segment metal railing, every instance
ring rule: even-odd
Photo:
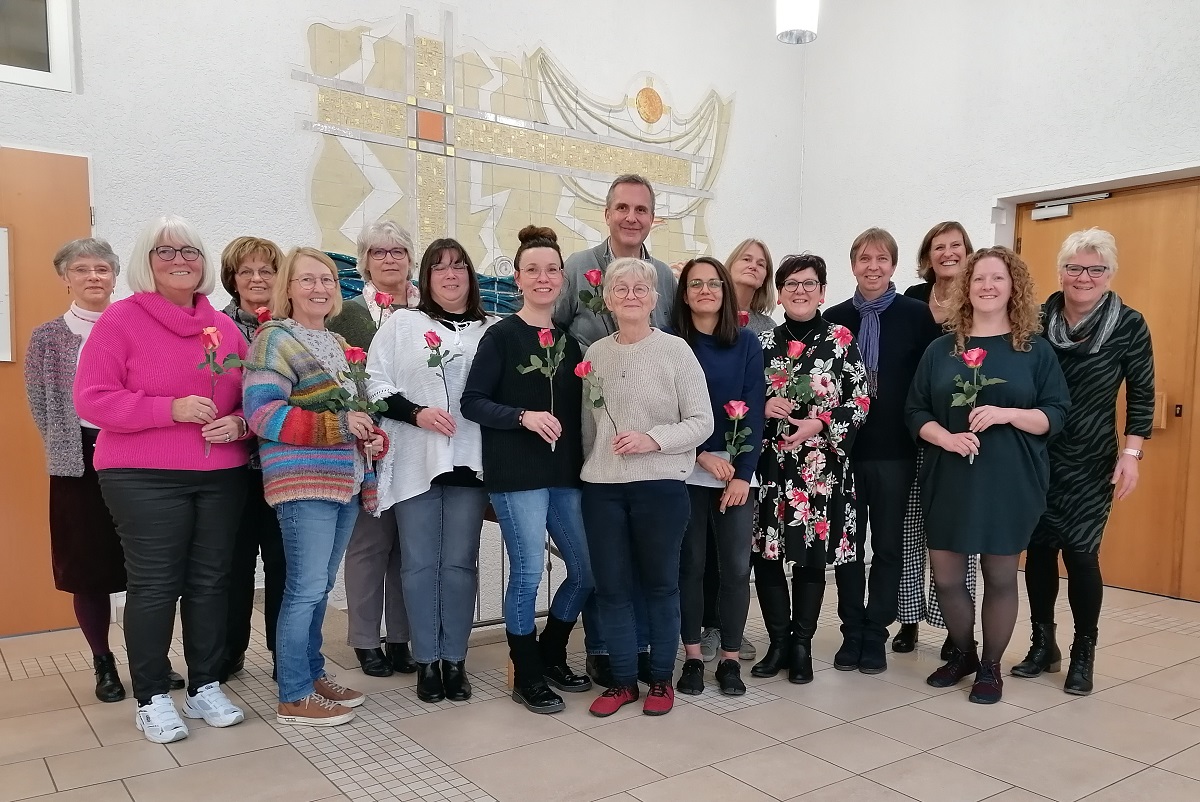
[[[495,523],[485,522],[481,543],[475,611],[472,629],[504,624],[503,608],[507,587],[509,568],[506,549],[498,527]],[[536,617],[543,619],[548,613],[555,586],[556,560],[560,571],[565,579],[565,568],[562,563],[562,555],[546,535],[545,541],[543,578],[539,585]]]

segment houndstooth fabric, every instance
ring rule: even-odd
[[[915,477],[910,492],[903,527],[903,548],[902,571],[898,602],[898,619],[901,624],[914,624],[924,620],[933,626],[944,629],[945,625],[938,602],[932,574],[928,578],[928,597],[925,593],[927,550],[919,483]],[[968,562],[967,575],[967,585],[973,602],[976,597],[978,556],[971,555]],[[917,476],[919,477],[924,455],[919,450],[917,462]]]

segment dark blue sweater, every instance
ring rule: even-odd
[[[735,478],[749,482],[752,478],[760,456],[765,413],[765,374],[762,350],[756,335],[747,328],[739,328],[739,340],[732,347],[721,347],[713,336],[697,332],[692,348],[706,377],[715,423],[713,434],[698,447],[698,451],[723,452],[726,446],[725,437],[734,427],[723,406],[731,400],[743,400],[749,406],[746,416],[740,423],[740,428],[750,428],[751,432],[744,442],[753,450],[740,455],[734,460]]]

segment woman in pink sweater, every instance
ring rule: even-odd
[[[230,702],[219,686],[233,545],[247,487],[248,428],[241,414],[241,369],[233,367],[216,375],[201,366],[206,360],[206,345],[219,338],[214,354],[218,365],[229,356],[245,357],[247,345],[232,320],[212,308],[206,296],[215,288],[217,261],[210,260],[195,228],[180,217],[162,217],[151,222],[137,241],[127,274],[132,296],[112,304],[98,320],[81,353],[73,390],[78,415],[100,427],[94,460],[104,498],[114,518],[125,555],[128,580],[124,630],[137,711],[135,723],[149,741],[168,744],[189,734],[169,694],[169,661],[176,602],[180,598],[188,682],[183,714],[221,728],[243,721],[244,713]]]

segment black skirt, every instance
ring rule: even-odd
[[[85,471],[82,477],[50,476],[49,497],[49,514],[52,562],[55,586],[59,590],[70,593],[115,593],[126,591],[126,576],[123,552],[113,519],[104,501],[93,462],[97,430],[83,427],[81,433]]]

